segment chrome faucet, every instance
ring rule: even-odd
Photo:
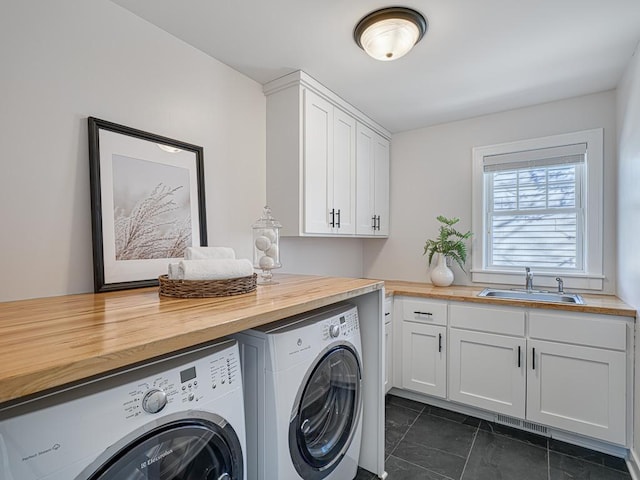
[[[564,294],[563,281],[563,279],[557,276],[555,280],[558,282],[558,294]]]
[[[526,274],[525,279],[525,287],[528,292],[531,292],[533,289],[533,274],[531,271],[530,267],[525,267]]]

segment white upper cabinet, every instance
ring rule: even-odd
[[[356,234],[363,235],[388,236],[389,232],[389,170],[390,144],[388,140],[363,124],[358,123],[357,128],[357,219]]]
[[[389,133],[303,72],[295,72],[265,85],[264,90],[267,98],[267,203],[283,225],[281,234],[287,236],[323,236],[388,235],[388,208]],[[367,153],[367,182],[362,182],[366,192],[358,193],[357,168],[358,149],[357,132],[366,127],[376,138],[372,154]],[[365,233],[357,228],[360,196],[372,205],[378,205],[380,230],[372,231],[370,222]],[[371,197],[370,191],[381,193]],[[387,200],[377,200],[378,195]]]
[[[355,141],[356,123],[354,118],[346,114],[318,95],[309,90],[304,90],[304,134],[303,139],[304,157],[304,232],[315,234],[353,234],[355,230]]]

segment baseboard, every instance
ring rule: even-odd
[[[389,392],[390,394],[453,411],[492,422],[496,421],[496,413],[487,411],[474,407],[472,407],[447,400],[429,396],[419,393],[394,387]],[[594,439],[577,434],[563,431],[550,427],[546,427],[545,436],[617,457],[626,459],[631,457],[630,450],[625,447]],[[640,472],[638,469],[640,466],[640,457],[635,456],[635,467],[638,474],[633,480],[640,480]],[[524,429],[512,424],[505,423],[515,428],[519,428],[528,431],[533,431],[528,429]]]
[[[630,475],[633,480],[640,480],[640,458],[636,453],[634,449],[631,449],[628,458],[626,462]]]

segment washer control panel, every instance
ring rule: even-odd
[[[326,340],[342,337],[348,337],[359,333],[359,323],[357,309],[354,308],[342,314],[335,316],[323,323],[323,339]]]
[[[205,357],[169,370],[159,375],[147,378],[128,386],[125,395],[126,399],[122,403],[123,412],[126,419],[132,419],[144,415],[154,415],[178,407],[182,409],[192,403],[194,409],[198,402],[208,401],[224,394],[228,391],[241,386],[241,374],[239,358],[236,349],[226,349],[216,354]]]

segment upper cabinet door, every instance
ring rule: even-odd
[[[333,157],[329,173],[329,188],[330,210],[333,209],[334,223],[334,232],[341,234],[355,234],[356,198],[356,123],[355,119],[338,108],[334,108],[333,135]]]
[[[356,181],[357,200],[356,233],[363,235],[371,235],[375,234],[376,222],[374,215],[374,191],[373,187],[374,170],[373,166],[374,162],[374,141],[375,132],[358,122],[357,129]]]
[[[304,232],[322,234],[332,232],[330,213],[332,206],[333,185],[331,178],[334,174],[333,169],[333,113],[334,107],[328,102],[309,90],[304,90],[304,126],[303,137],[304,159]]]
[[[377,134],[375,135],[374,155],[374,208],[376,216],[377,227],[376,234],[383,236],[389,236],[389,218],[390,214],[389,201],[389,186],[390,180],[389,176],[390,162],[390,144],[388,140]]]
[[[357,222],[356,233],[362,235],[373,235],[388,236],[389,230],[389,141],[361,123],[357,124],[356,172],[357,210]]]

